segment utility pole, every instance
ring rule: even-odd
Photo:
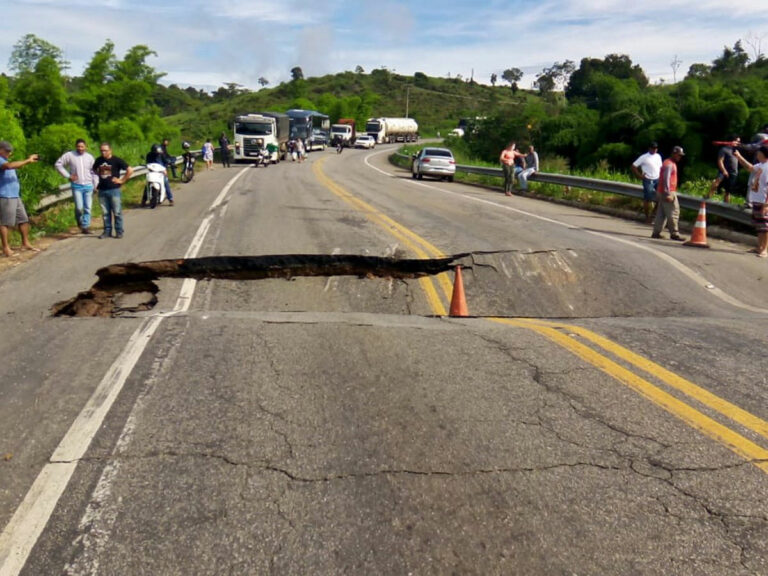
[[[408,118],[409,116],[409,103],[410,85],[406,85],[406,108],[405,117]]]

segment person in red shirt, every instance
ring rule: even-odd
[[[679,221],[680,209],[677,194],[677,164],[685,154],[683,148],[679,146],[675,146],[670,157],[663,162],[660,174],[657,190],[657,210],[653,228],[652,238],[661,238],[661,231],[666,224],[670,233],[670,239],[677,241],[684,241],[685,239],[679,235]]]

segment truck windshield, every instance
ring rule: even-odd
[[[366,124],[366,131],[369,132],[379,132],[381,129],[381,124],[378,122],[370,122]]]
[[[346,126],[335,126],[331,128],[331,133],[339,133],[343,134],[349,132],[351,132],[351,128]]]
[[[243,135],[256,135],[263,136],[272,134],[272,125],[268,123],[256,122],[235,122],[235,133]]]

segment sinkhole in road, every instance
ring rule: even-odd
[[[199,280],[214,279],[237,280],[290,279],[301,277],[353,276],[367,278],[413,279],[450,271],[467,253],[436,259],[403,259],[358,255],[328,255],[292,254],[259,256],[221,256],[186,259],[173,259],[110,265],[97,270],[98,281],[89,289],[68,300],[55,304],[52,308],[53,316],[76,316],[105,317],[127,312],[138,312],[152,309],[156,305],[159,288],[155,282],[161,278],[189,278]]]
[[[339,280],[339,292],[348,296],[350,291],[357,291],[359,311],[395,313],[434,315],[426,305],[411,307],[414,290],[408,280],[437,276],[461,265],[470,316],[572,318],[668,314],[653,287],[638,281],[632,271],[638,264],[625,256],[617,257],[610,253],[558,248],[549,250],[530,250],[518,249],[464,252],[434,259],[411,259],[362,255],[295,254],[250,256],[221,256],[185,259],[172,259],[110,265],[97,271],[98,280],[90,289],[51,307],[55,316],[86,317],[115,317],[152,310],[158,304],[158,281],[165,278],[237,281],[231,288],[238,296],[219,301],[222,306],[264,306],[261,311],[280,310],[279,305],[264,301],[265,289],[255,294],[244,281],[327,277]],[[306,284],[310,280],[289,285],[279,292],[304,291],[293,302],[295,310],[312,311],[321,306],[330,311],[332,294],[317,295],[318,284]],[[453,273],[434,283],[437,297],[449,302]],[[398,280],[405,289],[393,299],[377,280]],[[362,280],[354,288],[343,277]]]

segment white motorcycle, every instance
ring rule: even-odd
[[[145,187],[141,203],[142,208],[148,203],[150,208],[154,208],[158,205],[162,204],[166,199],[167,193],[165,185],[166,173],[166,169],[162,164],[154,163],[150,163],[146,165],[147,170]]]

